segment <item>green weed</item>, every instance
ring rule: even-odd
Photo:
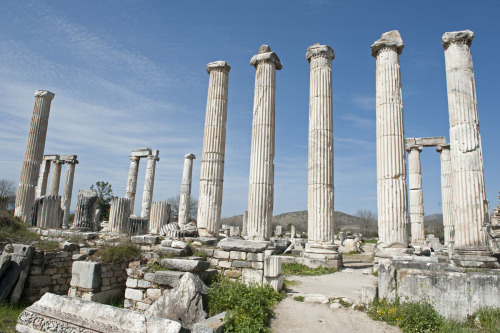
[[[119,263],[128,262],[140,259],[141,253],[142,251],[138,248],[131,242],[125,242],[118,245],[114,246],[109,245],[99,248],[93,257],[98,261],[102,263],[111,263],[115,264]]]
[[[285,274],[304,276],[311,276],[329,274],[335,273],[337,270],[334,268],[330,268],[322,266],[315,268],[311,268],[307,266],[302,264],[292,263],[282,263],[282,273]]]

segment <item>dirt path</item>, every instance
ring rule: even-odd
[[[295,301],[293,297],[297,295],[304,296],[314,294],[323,295],[331,298],[346,297],[358,304],[361,300],[361,286],[370,285],[376,281],[376,277],[370,274],[366,274],[371,264],[371,252],[372,246],[367,246],[365,254],[344,257],[345,269],[333,274],[318,276],[286,276],[287,280],[296,281],[296,285],[290,286],[287,292],[291,295],[276,306],[275,311],[276,316],[271,323],[271,331],[277,333],[312,332],[388,332],[401,332],[398,328],[386,324],[382,322],[373,320],[363,312],[347,308],[331,309],[329,304],[320,304]]]

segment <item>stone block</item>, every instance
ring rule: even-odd
[[[82,254],[76,254],[72,255],[72,260],[74,261],[85,260],[87,256],[88,255]]]
[[[199,248],[198,250],[205,255],[210,257],[214,255],[214,249],[204,248]]]
[[[210,265],[214,266],[218,266],[219,262],[219,259],[211,258],[209,258],[207,259],[210,264]]]
[[[81,249],[80,247],[80,252],[81,254],[85,254],[90,256],[96,253],[97,249],[97,248],[86,247],[82,247]]]
[[[103,273],[101,273],[101,278],[109,278],[113,277],[114,272],[111,270],[109,270]]]
[[[226,313],[227,312],[223,312],[215,316],[211,317],[210,317],[197,323],[193,325],[192,333],[222,333],[224,330],[224,320]]]
[[[38,288],[47,286],[51,284],[51,277],[49,276],[30,276],[28,282],[29,280],[29,286],[32,288]]]
[[[30,269],[30,271],[29,275],[31,276],[40,275],[42,274],[42,270],[41,266],[34,266],[32,265]],[[10,256],[9,258],[9,264],[10,262]]]
[[[188,244],[184,242],[175,240],[173,240],[172,243],[171,247],[181,249],[186,249],[188,248]]]
[[[148,297],[154,300],[158,299],[162,294],[162,293],[161,289],[154,288],[150,288],[146,290],[147,297]]]
[[[144,274],[144,275],[143,279],[147,281],[152,282],[154,281],[155,275],[154,273],[148,273]]]
[[[232,263],[229,261],[224,261],[220,260],[218,266],[221,268],[231,268],[232,264],[231,266]]]
[[[74,251],[79,249],[79,245],[75,243],[67,242],[67,241],[60,244],[59,245],[59,249],[63,251],[70,251],[68,252]]]
[[[251,263],[251,267],[254,269],[256,269],[263,270],[264,266],[264,263],[262,262],[249,262]]]
[[[256,270],[249,268],[245,268],[243,269],[242,270],[242,276],[245,282],[249,283],[254,282],[258,284],[262,284],[263,278],[263,271],[261,270]]]
[[[125,291],[125,298],[137,301],[142,301],[143,297],[143,291],[141,290],[129,288],[128,287]]]
[[[161,259],[161,266],[167,268],[171,270],[187,272],[200,272],[205,270],[209,268],[210,264],[205,261],[192,260],[180,259]]]
[[[377,296],[378,290],[376,283],[375,285],[369,286],[362,286],[361,295],[361,303],[365,304],[369,304],[372,303]]]
[[[156,252],[160,254],[161,255],[177,257],[183,256],[187,256],[188,254],[188,250],[186,249],[182,249],[170,247],[156,247]]]
[[[231,262],[231,267],[236,268],[248,268],[252,267],[252,262],[236,260]]]
[[[261,263],[264,259],[264,254],[262,253],[247,253],[247,261],[261,261]]]
[[[73,263],[72,273],[72,277],[70,285],[73,287],[77,287],[90,289],[94,289],[100,287],[101,271],[101,265],[97,262],[93,262],[77,261]]]
[[[264,276],[273,278],[278,277],[281,273],[281,258],[278,256],[271,256],[264,260]]]
[[[167,286],[172,288],[177,286],[181,278],[185,273],[186,272],[170,271],[156,271],[155,274],[154,282],[160,285],[162,285]]]
[[[172,247],[172,244],[173,240],[171,239],[166,239],[162,241],[161,242],[161,246],[166,247]]]
[[[145,311],[149,308],[150,304],[142,302],[137,302],[136,305],[136,309],[143,312],[144,311]]]
[[[267,248],[268,244],[267,242],[249,241],[244,240],[232,239],[225,238],[219,242],[218,246],[221,250],[230,251],[240,251],[245,252],[258,253],[262,252]]]
[[[230,251],[230,259],[233,260],[246,260],[246,252],[236,251]]]
[[[151,286],[151,282],[147,281],[140,279],[142,280],[138,280],[137,287],[140,288],[149,288]]]
[[[330,301],[328,297],[324,295],[318,294],[305,294],[304,297],[304,302],[307,303],[326,304],[328,304]]]
[[[137,288],[138,284],[138,282],[139,280],[131,278],[128,278],[126,282],[126,287],[129,288]]]
[[[283,275],[279,275],[278,277],[274,277],[270,278],[271,277],[265,277],[265,281],[264,282],[268,283],[275,291],[279,292],[283,287],[284,277]]]
[[[214,253],[214,257],[220,259],[229,259],[230,257],[230,252],[228,251],[215,250]]]

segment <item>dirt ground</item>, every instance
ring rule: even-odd
[[[379,321],[372,320],[366,313],[348,308],[330,309],[329,304],[316,304],[296,301],[292,299],[294,294],[319,294],[331,297],[346,297],[357,303],[361,301],[361,287],[373,284],[377,278],[370,274],[363,274],[363,271],[371,267],[372,244],[367,244],[364,254],[344,256],[344,264],[346,268],[333,274],[318,276],[285,276],[287,280],[297,281],[296,285],[289,287],[288,292],[292,294],[275,307],[275,316],[271,323],[271,331],[277,333],[296,333],[335,332],[375,332],[379,333],[386,332],[401,332],[398,328]]]

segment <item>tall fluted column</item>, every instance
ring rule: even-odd
[[[191,191],[192,179],[193,160],[197,157],[193,154],[187,154],[185,156],[180,196],[179,200],[178,221],[180,228],[189,222],[189,211]]]
[[[458,252],[481,251],[488,251],[487,233],[483,226],[487,212],[485,209],[486,201],[481,140],[479,126],[475,84],[472,59],[470,51],[470,46],[474,36],[473,32],[469,30],[454,32],[448,32],[443,35],[442,42],[445,52],[450,131],[450,153],[451,157],[453,190],[452,207],[455,232],[455,248]]]
[[[135,200],[135,196],[137,187],[137,181],[139,166],[140,158],[135,156],[130,156],[131,163],[130,165],[126,189],[126,198],[130,199],[130,205],[129,209],[131,215],[134,213]]]
[[[38,198],[42,196],[45,196],[47,187],[48,177],[50,170],[50,168],[51,160],[48,160],[44,159],[41,164],[41,167],[39,175],[38,182],[36,190],[36,197]]]
[[[53,169],[52,173],[51,180],[49,195],[59,195],[59,191],[61,174],[61,170],[62,166],[65,162],[61,160],[54,160],[52,161],[53,165]]]
[[[444,244],[447,245],[452,241],[454,241],[454,234],[452,202],[452,193],[451,170],[450,144],[445,144],[443,145],[438,145],[435,149],[440,153],[441,169],[441,182],[442,208],[444,231]]]
[[[406,149],[408,152],[408,167],[409,181],[410,203],[411,240],[411,244],[415,247],[421,247],[425,242],[424,219],[423,193],[422,188],[422,182],[421,167],[420,154],[423,148],[422,146],[416,145],[409,145]]]
[[[378,213],[379,244],[380,248],[391,247],[408,247],[408,226],[409,222],[407,206],[406,163],[404,137],[403,110],[399,57],[404,45],[398,30],[383,33],[380,40],[376,41],[371,48],[371,55],[376,58],[376,135],[377,157],[377,191]]]
[[[308,47],[306,57],[310,64],[310,89],[309,112],[309,146],[308,169],[308,243],[326,243],[333,244],[334,234],[334,189],[333,122],[332,99],[332,61],[335,57],[333,49],[329,46],[317,44]]]
[[[68,222],[70,213],[70,209],[72,196],[74,179],[75,167],[79,163],[76,159],[75,155],[74,158],[66,161],[67,165],[66,170],[66,175],[65,180],[62,197],[61,207],[64,211],[62,226],[64,228],[68,228]]]
[[[197,222],[198,230],[200,236],[218,236],[219,232],[223,189],[226,130],[228,89],[228,82],[230,67],[225,61],[215,61],[207,65],[206,69],[210,77],[209,82],[205,124],[200,179]]]
[[[51,102],[55,95],[49,91],[41,90],[37,90],[34,95],[35,99],[35,103],[31,120],[24,158],[21,169],[20,178],[20,183],[17,189],[15,207],[15,216],[20,217],[24,222],[28,222],[31,216],[31,211],[33,207],[35,196],[35,189],[38,180],[40,167],[43,157],[50,110]]]
[[[266,45],[261,45],[258,54],[252,57],[250,64],[256,67],[252,133],[249,186],[248,215],[247,233],[250,240],[268,240],[272,234],[272,221],[274,190],[274,167],[275,143],[275,102],[276,70],[282,70],[282,65],[277,55]]]
[[[156,162],[159,161],[159,151],[155,150],[152,155],[147,157],[147,163],[145,180],[143,192],[141,217],[144,218],[149,219],[150,215],[150,211],[153,195]]]

